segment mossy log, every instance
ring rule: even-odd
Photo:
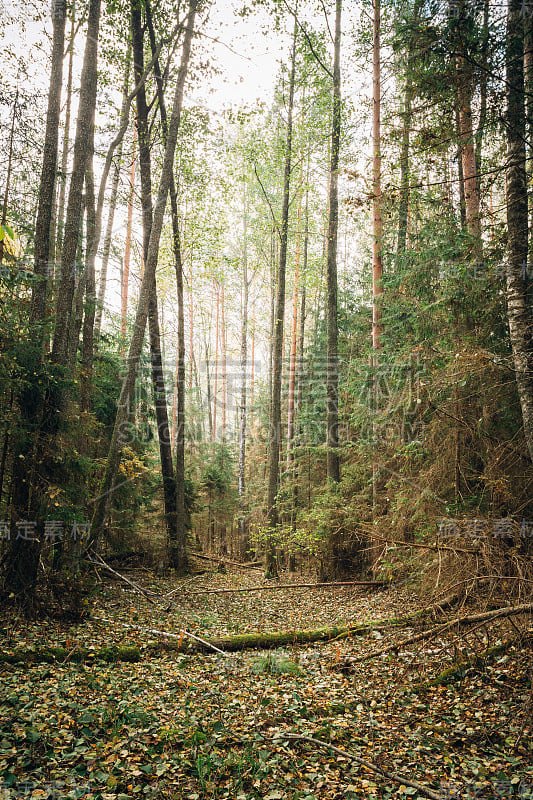
[[[17,664],[50,663],[74,662],[79,663],[84,662],[103,661],[108,663],[119,662],[126,662],[133,663],[141,660],[141,652],[137,646],[111,646],[93,650],[83,648],[43,647],[33,649],[20,649],[0,652],[0,663]]]

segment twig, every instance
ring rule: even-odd
[[[293,741],[301,741],[309,743],[326,750],[331,750],[345,758],[362,766],[388,779],[407,787],[413,788],[422,794],[434,800],[442,800],[442,795],[421,784],[416,781],[412,781],[397,774],[389,771],[374,763],[361,758],[353,754],[343,750],[329,743],[308,736],[288,733],[289,734],[280,734],[274,738],[281,738]]]

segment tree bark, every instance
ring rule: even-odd
[[[81,78],[78,116],[74,149],[73,170],[70,184],[65,226],[65,232],[61,255],[61,272],[56,305],[56,320],[51,361],[66,368],[69,350],[69,340],[72,317],[72,306],[75,288],[75,266],[82,207],[82,195],[89,150],[90,130],[94,122],[98,74],[97,70],[98,42],[101,0],[90,0],[88,16],[87,37]],[[60,402],[66,401],[64,395]],[[66,389],[61,394],[66,395]]]
[[[525,138],[526,134],[523,55],[524,49],[524,30],[521,12],[521,0],[509,0],[507,26],[506,59],[507,105],[506,125],[507,135],[507,162],[506,175],[508,243],[507,290],[507,310],[517,386],[521,406],[525,438],[531,460],[533,461],[533,315],[527,301],[528,225],[528,201],[527,192]]]
[[[238,473],[239,519],[239,534],[240,554],[242,559],[246,558],[249,545],[245,503],[244,499],[246,484],[246,450],[247,416],[247,369],[248,305],[249,293],[248,274],[247,205],[245,196],[244,202],[243,225],[243,274],[241,316],[241,347],[240,351],[241,371],[241,392],[239,414],[239,450]]]
[[[381,60],[380,37],[381,22],[380,13],[380,0],[373,0],[373,132],[372,136],[373,150],[373,303],[372,342],[373,350],[372,363],[374,372],[373,383],[373,400],[377,407],[378,381],[377,371],[379,363],[379,356],[382,346],[382,334],[383,330],[381,301],[383,292],[382,275],[382,237],[383,233],[382,218],[381,159]],[[377,459],[373,456],[372,501],[373,514],[377,514],[378,494],[378,472]],[[377,447],[377,424],[373,420],[373,448]],[[372,543],[371,560],[375,561],[374,543]],[[378,411],[374,407],[374,415]]]
[[[76,30],[76,2],[73,0],[71,12],[71,31],[69,45],[69,61],[66,91],[65,120],[62,147],[62,155],[59,176],[59,189],[57,209],[57,218],[55,252],[60,254],[62,246],[64,227],[65,202],[66,194],[68,161],[68,157],[70,138],[70,130],[72,95],[74,45]]]
[[[122,348],[124,348],[126,339],[127,329],[127,314],[131,248],[134,191],[136,156],[137,129],[135,126],[134,130],[132,160],[130,168],[130,190],[128,198],[128,204],[125,245],[121,284],[121,326]]]

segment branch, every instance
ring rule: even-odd
[[[296,14],[289,6],[286,0],[283,0],[284,4],[290,13],[294,18],[297,25],[299,27],[303,34],[316,61],[329,76],[333,79],[333,74],[331,70],[324,64],[320,57],[317,53],[309,36],[303,25],[300,22]],[[330,34],[331,37],[331,31]]]
[[[455,626],[474,624],[478,622],[489,621],[505,618],[514,615],[531,612],[533,609],[533,603],[529,603],[509,608],[497,609],[492,611],[480,613],[464,617],[459,617],[454,619],[447,623],[435,627],[429,630],[410,637],[399,642],[379,649],[354,659],[351,663],[360,663],[375,657],[391,652],[396,651],[405,646],[411,644],[431,638]]]
[[[262,191],[270,210],[276,231],[281,239],[278,222],[277,221],[270,201],[257,170],[257,167],[254,163],[254,172],[259,183]]]
[[[286,590],[308,588],[314,589],[323,588],[333,588],[339,586],[367,586],[378,587],[388,585],[388,581],[341,581],[339,582],[305,583],[299,584],[281,584],[269,586],[257,586],[248,588],[232,589],[210,589],[206,587],[199,587],[200,591],[188,592],[189,596],[194,595],[221,594],[230,593],[244,593],[270,591]]]
[[[288,733],[289,734],[280,734],[274,738],[281,738],[293,741],[301,741],[313,744],[323,749],[330,750],[345,758],[378,774],[383,777],[407,787],[414,788],[419,792],[432,800],[442,800],[442,794],[434,791],[416,781],[412,781],[397,774],[389,771],[378,765],[360,758],[329,743],[308,736]]]

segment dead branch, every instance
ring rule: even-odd
[[[285,733],[277,735],[275,738],[281,738],[293,741],[300,741],[307,742],[323,749],[331,750],[339,755],[368,769],[383,777],[407,787],[413,788],[422,794],[434,800],[442,800],[442,794],[434,791],[416,781],[412,781],[397,774],[389,771],[374,763],[361,758],[353,754],[343,750],[329,743],[304,735]]]
[[[129,629],[137,630],[154,635],[168,637],[166,638],[178,639],[180,644],[185,636],[199,643],[206,648],[211,649],[228,658],[228,654],[212,643],[201,638],[183,629],[179,629],[179,634],[172,633],[155,629],[145,628],[108,619],[109,618],[98,617],[96,620],[109,623]]]
[[[239,562],[228,559],[225,559],[216,557],[208,556],[195,552],[191,553],[192,557],[213,562],[226,564],[246,569],[256,569],[262,571],[263,568],[256,563],[258,562]]]
[[[474,624],[485,621],[491,621],[533,611],[533,603],[529,603],[513,607],[508,607],[462,617],[458,617],[446,623],[434,627],[428,631],[422,632],[401,641],[366,654],[353,660],[353,663],[360,663],[373,658],[390,652],[397,651],[405,646],[437,636],[449,629],[458,626]]]
[[[118,572],[111,567],[93,550],[89,551],[92,558],[88,560],[94,565],[104,569],[128,584],[136,591],[144,596],[150,603],[154,604],[155,602],[149,595],[158,596],[154,592],[145,589]]]

